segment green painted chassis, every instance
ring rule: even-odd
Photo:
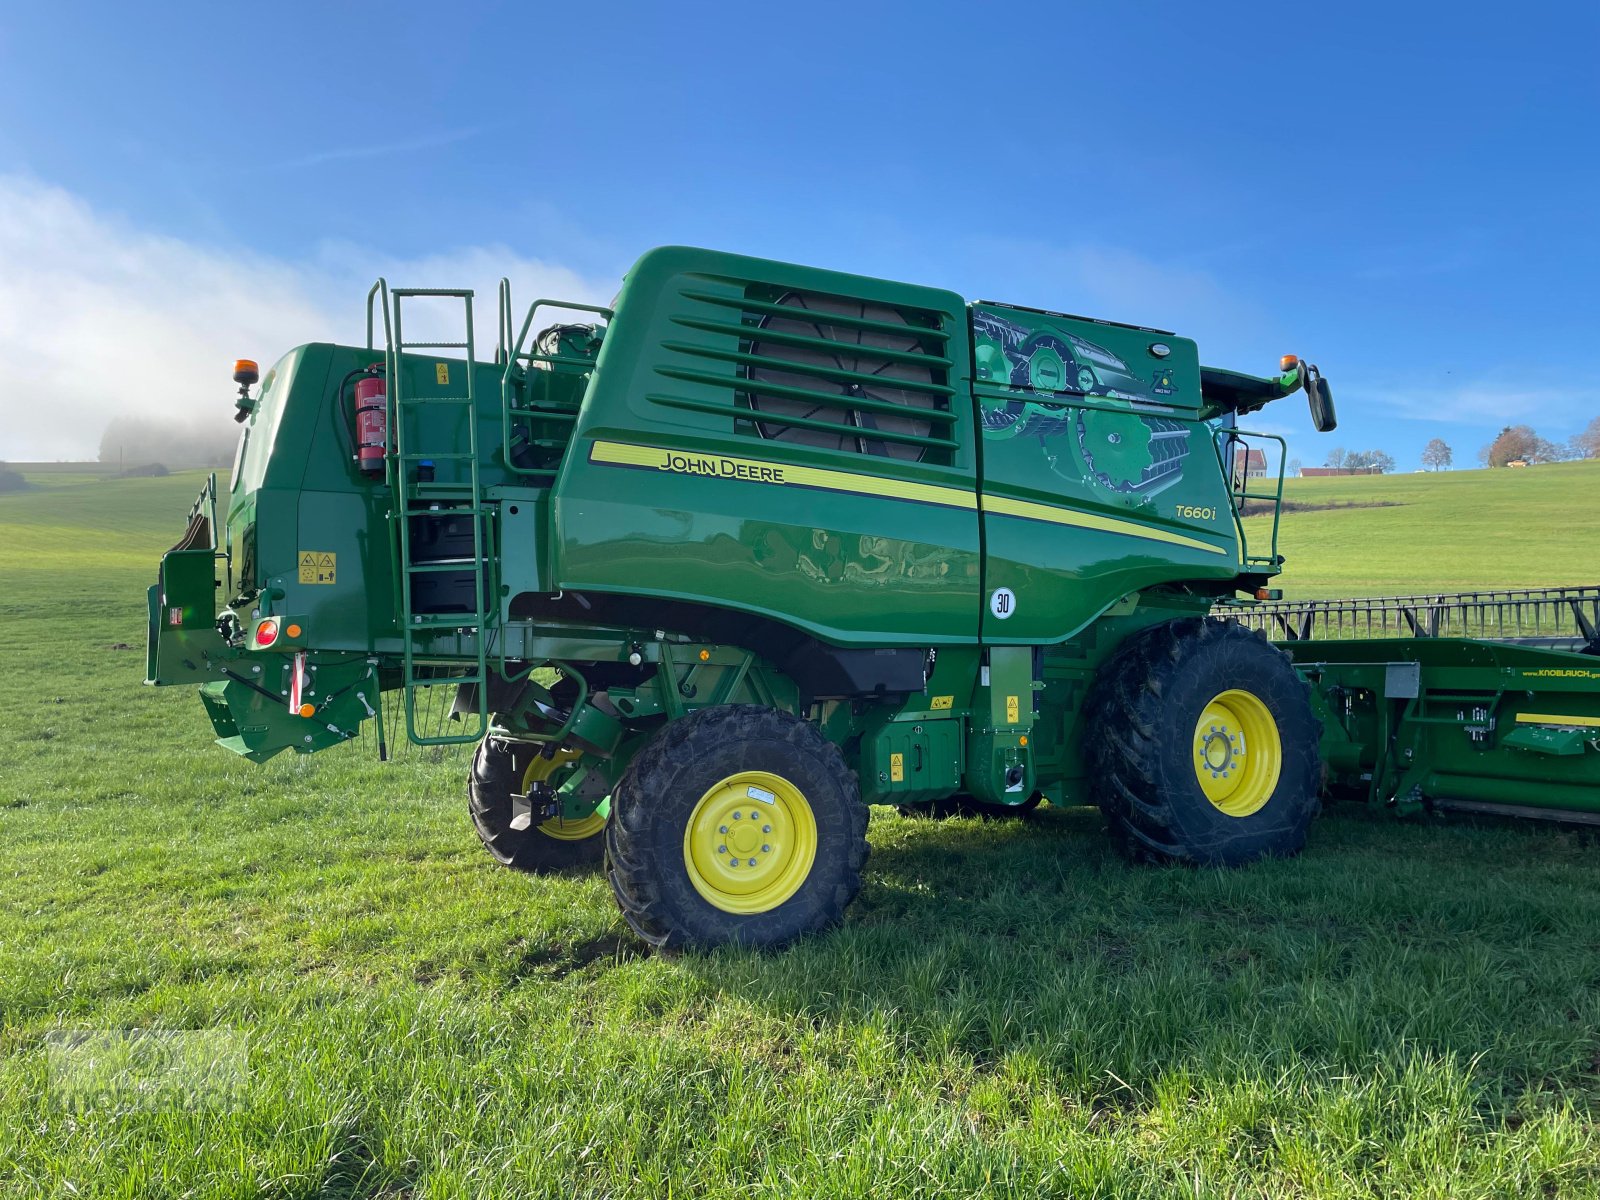
[[[797,686],[760,654],[649,626],[517,615],[516,597],[574,592],[706,604],[780,621],[835,646],[932,648],[938,661],[922,693],[805,706],[859,774],[867,801],[920,804],[963,790],[997,804],[1084,797],[1077,716],[1097,666],[1124,637],[1148,624],[1206,612],[1214,599],[1257,586],[1280,568],[1275,546],[1251,553],[1237,511],[1252,492],[1225,467],[1235,450],[1202,393],[1194,343],[1150,330],[984,304],[982,320],[1036,339],[1081,338],[1148,373],[1158,396],[1040,394],[974,375],[966,302],[948,292],[680,247],[650,252],[630,272],[595,358],[517,354],[498,364],[390,354],[410,397],[454,391],[470,369],[479,405],[471,414],[403,416],[412,445],[462,446],[470,419],[480,446],[500,447],[514,419],[534,444],[565,446],[554,471],[520,466],[499,452],[477,464],[496,553],[485,560],[488,652],[500,676],[521,686],[489,706],[500,735],[583,745],[587,755],[556,781],[564,816],[581,817],[594,807],[593,769],[615,780],[643,740],[664,722],[706,704],[744,702],[800,710]],[[150,593],[149,681],[197,684],[223,746],[256,760],[342,744],[375,719],[382,742],[381,692],[401,686],[405,652],[445,673],[478,658],[476,634],[444,628],[421,634],[399,628],[395,517],[413,498],[358,472],[340,380],[384,355],[381,350],[314,344],[294,349],[269,372],[249,413],[220,546],[213,486]],[[1551,716],[1594,717],[1598,682],[1588,659],[1531,650],[1525,667],[1504,662],[1511,650],[1442,642],[1290,646],[1321,707],[1329,777],[1387,802],[1469,791],[1588,812],[1600,756],[1582,730],[1516,720],[1506,682],[1513,675]],[[863,304],[900,310],[942,367],[940,432],[920,461],[769,442],[738,399],[748,339],[794,292],[851,296]],[[1167,437],[1183,437],[1185,469],[1158,488],[1106,479],[1106,464],[1142,466],[1125,439],[1159,399]],[[596,707],[585,675],[626,664],[637,672]],[[1018,408],[1044,420],[991,437],[986,415]],[[240,575],[239,596],[220,613],[213,581],[220,560]],[[296,566],[308,550],[339,564],[325,579],[302,580]],[[984,600],[998,586],[1015,590],[1020,604],[1001,622]],[[742,477],[673,467],[673,454],[743,470]],[[1453,716],[1456,695],[1483,700],[1496,720]],[[269,616],[282,631],[269,650],[253,649],[251,632]],[[298,660],[311,717],[288,710]],[[541,665],[570,680],[555,694],[529,677]],[[799,487],[771,486],[761,464],[779,461]],[[437,483],[459,482],[462,469],[442,455]],[[1394,690],[1420,671],[1417,697]],[[193,520],[210,503],[203,538]]]

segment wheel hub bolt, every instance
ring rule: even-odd
[[[762,830],[763,833],[769,833],[772,831],[772,827],[769,825],[763,825]]]
[[[771,853],[771,847],[767,844],[763,844],[761,848],[761,853]]]

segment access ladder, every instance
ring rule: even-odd
[[[485,573],[488,561],[487,513],[481,481],[474,371],[473,291],[469,289],[391,289],[381,278],[369,293],[368,340],[372,343],[371,298],[381,292],[385,325],[390,437],[386,455],[386,475],[394,501],[390,514],[398,550],[397,613],[403,648],[403,704],[408,738],[417,745],[447,745],[477,742],[487,733],[488,632],[493,619]],[[473,603],[471,613],[416,612],[415,584],[422,576],[467,570],[464,557],[419,561],[414,553],[415,521],[441,521],[460,517],[469,521]],[[469,687],[475,699],[475,722],[456,734],[426,733],[417,726],[417,690],[439,685]],[[459,300],[463,304],[465,341],[405,341],[404,301],[416,298]],[[409,386],[403,358],[412,351],[463,350],[460,391],[442,396]],[[438,674],[439,664],[426,662],[433,639],[447,633],[470,642],[473,652],[464,672],[453,664],[447,674]],[[464,435],[438,449],[425,445],[429,431],[444,425],[437,416],[452,410],[466,415]],[[450,362],[435,365],[437,383],[448,388]],[[443,480],[424,478],[425,464],[442,469]],[[458,429],[462,422],[454,421],[444,427]]]

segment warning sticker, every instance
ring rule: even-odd
[[[1006,720],[1008,724],[1019,724],[1019,695],[1006,695]]]
[[[298,576],[300,584],[334,584],[336,580],[336,554],[332,552],[302,551],[299,557],[299,569]]]
[[[935,696],[931,698],[930,709],[934,711],[951,710],[953,705],[953,695],[947,695],[943,696]]]
[[[449,381],[449,364],[441,362],[436,364],[436,380],[439,385],[448,385]]]
[[[892,782],[903,782],[905,777],[904,766],[904,753],[891,753],[890,758],[890,777]]]

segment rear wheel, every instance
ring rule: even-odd
[[[557,750],[547,757],[537,745],[485,738],[477,750],[469,780],[469,811],[480,840],[498,862],[514,869],[537,873],[598,864],[603,858],[607,807],[604,803],[590,816],[573,821],[551,816],[523,830],[513,829],[513,794],[525,794],[537,784],[558,779],[563,769],[580,757],[575,751]]]
[[[812,724],[778,710],[743,705],[706,708],[672,722],[638,753],[616,788],[607,839],[608,874],[626,920],[639,935],[656,946],[780,945],[837,923],[860,888],[862,866],[867,856],[867,810],[839,751]]]
[[[1115,836],[1135,859],[1232,866],[1271,856],[1290,856],[1302,849],[1309,825],[1318,810],[1320,726],[1312,714],[1307,687],[1285,655],[1263,637],[1234,623],[1207,618],[1174,621],[1136,634],[1106,663],[1089,704],[1084,743],[1098,802]]]

